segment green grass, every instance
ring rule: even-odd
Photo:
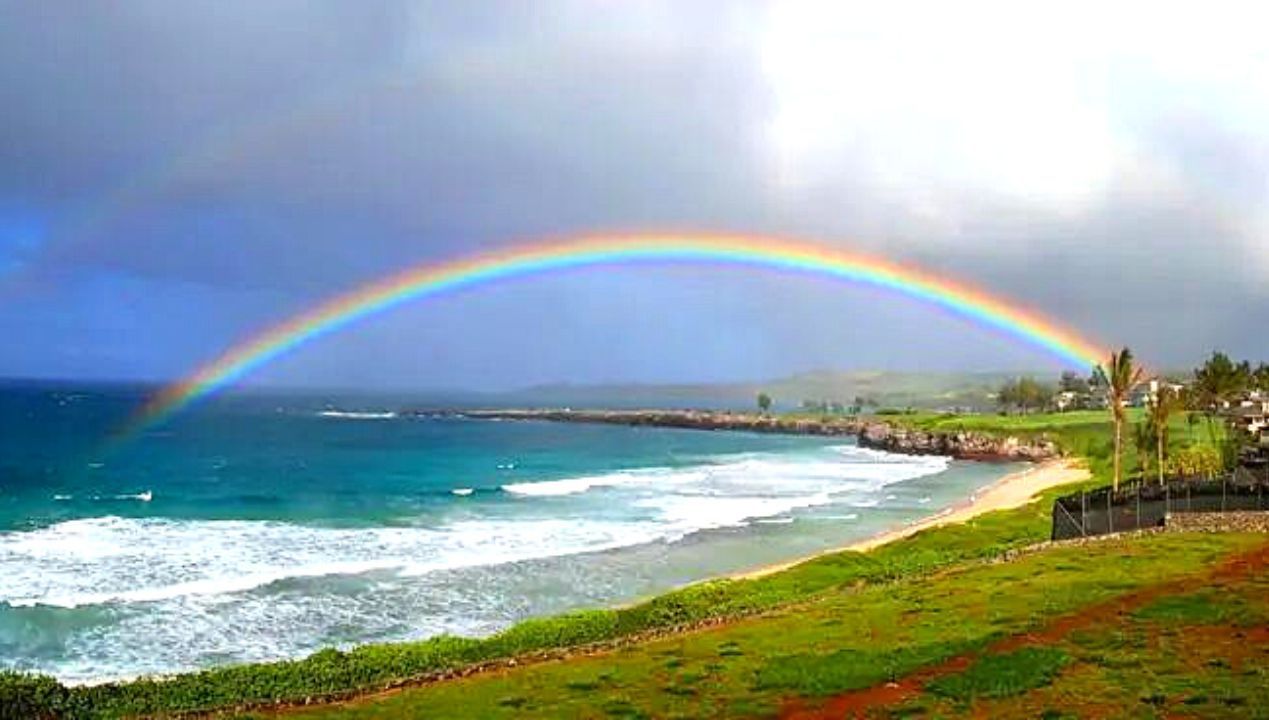
[[[939,695],[963,702],[967,702],[981,697],[986,698],[1010,697],[1050,684],[1070,658],[1062,649],[1039,647],[1028,647],[1009,653],[988,655],[982,658],[966,671],[934,680],[926,688]]]
[[[644,717],[745,717],[773,715],[788,697],[823,698],[897,679],[921,667],[983,649],[996,640],[1033,630],[1058,616],[1136,590],[1204,570],[1224,555],[1264,543],[1263,537],[1251,535],[1158,535],[1106,541],[1087,547],[1062,547],[1001,564],[972,564],[941,573],[855,588],[838,588],[758,617],[702,632],[672,636],[610,652],[411,689],[370,701],[305,710],[300,717],[352,720],[379,718],[571,718],[617,716]],[[948,713],[970,701],[1018,696],[1046,686],[1065,674],[1065,663],[1085,651],[1023,649],[1006,656],[989,655],[960,676],[949,676],[925,702],[933,705],[949,702]],[[525,699],[513,709],[501,703],[508,697]]]
[[[1254,606],[1244,602],[1242,598],[1227,596],[1214,589],[1205,589],[1196,593],[1162,598],[1136,611],[1132,616],[1141,620],[1180,625],[1226,625],[1238,627],[1259,619],[1260,615]]]
[[[1049,682],[1014,695],[992,698],[980,695],[969,702],[968,709],[974,716],[1000,718],[1069,717],[1190,717],[1194,718],[1269,717],[1269,573],[1262,569],[1247,577],[1213,579],[1208,586],[1192,591],[1164,595],[1133,612],[1113,616],[1072,633],[1046,647],[1069,658]],[[912,704],[921,706],[928,717],[950,716],[967,710],[964,698],[947,698],[932,690]]]

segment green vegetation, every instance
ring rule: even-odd
[[[1068,657],[1060,672],[1043,685],[1013,696],[993,698],[980,695],[967,706],[963,699],[945,697],[931,687],[928,692],[895,708],[894,716],[906,713],[932,718],[966,712],[978,717],[1009,718],[1061,717],[1186,717],[1193,718],[1266,717],[1269,706],[1269,574],[1263,564],[1243,576],[1215,576],[1194,589],[1160,593],[1133,611],[1092,616],[1085,625],[1054,639],[1044,648]]]
[[[1113,459],[1112,486],[1117,491],[1122,477],[1123,429],[1126,419],[1126,407],[1130,394],[1142,382],[1144,373],[1142,368],[1134,365],[1133,356],[1129,348],[1124,348],[1117,353],[1113,352],[1106,367],[1098,366],[1094,371],[1100,385],[1106,387],[1113,423],[1113,436],[1114,440]]]
[[[1212,478],[1224,468],[1224,460],[1219,449],[1209,445],[1199,445],[1172,452],[1170,457],[1165,458],[1163,465],[1165,475],[1195,478],[1194,477]]]
[[[997,402],[1003,412],[1015,409],[1025,416],[1029,410],[1041,410],[1049,406],[1053,399],[1054,389],[1029,377],[1023,377],[1016,380],[1006,381],[997,392]]]
[[[1148,407],[1148,428],[1155,441],[1156,456],[1155,461],[1158,480],[1160,484],[1164,483],[1166,452],[1168,441],[1170,420],[1183,406],[1183,398],[1180,392],[1168,386],[1162,386],[1150,400]]]
[[[1111,422],[1106,410],[1082,410],[1069,412],[1026,415],[965,415],[922,413],[886,420],[926,431],[954,432],[965,431],[1006,434],[1024,437],[1044,436],[1056,441],[1068,455],[1083,459],[1092,471],[1093,479],[1087,486],[1110,484],[1113,471],[1112,458]],[[1173,412],[1168,415],[1165,433],[1165,474],[1192,477],[1216,475],[1224,468],[1220,449],[1225,437],[1224,427],[1218,426],[1208,433],[1193,433],[1191,425],[1192,412]],[[1134,446],[1124,447],[1123,467],[1136,468],[1138,475],[1144,475],[1147,465],[1157,452],[1154,436],[1141,452]],[[1124,408],[1124,417],[1127,424],[1146,424],[1149,409]]]
[[[757,396],[757,405],[761,413],[765,414],[771,410],[772,400],[771,396],[764,392],[760,392]]]
[[[810,708],[840,694],[873,687],[967,654],[977,658],[964,672],[935,677],[906,711],[937,718],[992,703],[1028,703],[1029,712],[1012,712],[1015,717],[1038,717],[1045,707],[1030,711],[1030,697],[1069,682],[1072,667],[1092,662],[1099,652],[1109,659],[1102,672],[1114,673],[1144,651],[1117,637],[1112,643],[1098,616],[1059,639],[1057,647],[1026,646],[1011,650],[993,650],[1002,639],[1039,631],[1056,618],[1205,571],[1227,555],[1263,545],[1264,537],[1251,535],[1158,535],[1105,541],[1088,547],[1064,547],[1027,555],[1010,563],[973,563],[945,572],[888,583],[832,588],[766,614],[705,631],[675,635],[596,655],[580,655],[562,663],[544,663],[407,690],[378,699],[300,711],[299,716],[348,720],[379,718],[671,717],[758,717],[775,715],[792,697]],[[1256,674],[1227,673],[1230,686],[1211,695],[1245,697],[1247,704],[1263,696],[1264,660]],[[1141,707],[1135,693],[1149,694],[1152,690],[1135,690],[1128,711]],[[1189,696],[1165,687],[1167,698]],[[1104,646],[1123,647],[1123,655],[1113,654]],[[1064,707],[1046,696],[1045,706]],[[1265,616],[1251,613],[1252,623]]]
[[[1248,360],[1236,363],[1223,353],[1215,352],[1204,364],[1193,371],[1193,382],[1187,390],[1187,403],[1190,409],[1200,414],[1205,419],[1211,445],[1220,448],[1222,465],[1227,468],[1235,464],[1243,450],[1253,445],[1253,438],[1245,432],[1232,425],[1221,424],[1218,419],[1227,408],[1234,407],[1253,390],[1269,396],[1269,364],[1261,362],[1255,369]]]
[[[988,655],[980,659],[965,672],[936,679],[927,686],[929,690],[939,695],[963,702],[968,702],[978,698],[1008,697],[1021,694],[1029,690],[1050,684],[1070,658],[1065,652],[1057,648],[1039,647],[1027,647],[1013,652]]]

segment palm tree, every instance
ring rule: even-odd
[[[1179,392],[1170,385],[1160,385],[1150,401],[1149,410],[1149,421],[1155,436],[1156,446],[1156,465],[1159,482],[1162,486],[1164,479],[1164,456],[1168,435],[1168,425],[1172,414],[1182,407],[1182,398]]]
[[[1120,483],[1123,439],[1123,427],[1125,420],[1125,405],[1131,393],[1141,381],[1143,373],[1142,367],[1134,367],[1132,352],[1126,347],[1117,353],[1112,352],[1107,366],[1097,366],[1094,371],[1100,385],[1105,388],[1110,406],[1114,428],[1113,489],[1117,491]]]
[[[1150,475],[1151,458],[1154,454],[1155,435],[1153,426],[1148,418],[1146,420],[1133,424],[1131,436],[1136,449],[1140,473],[1143,479]]]

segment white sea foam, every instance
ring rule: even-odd
[[[908,462],[843,450],[799,455],[742,455],[684,468],[655,468],[504,486],[526,502],[521,515],[465,516],[423,527],[330,528],[280,522],[147,519],[104,517],[67,521],[35,531],[0,534],[0,601],[12,606],[49,605],[66,607],[110,603],[146,603],[175,598],[240,593],[289,579],[377,572],[414,576],[447,569],[489,565],[611,549],[659,541],[672,542],[698,531],[739,526],[761,519],[776,518],[780,522],[799,509],[839,502],[860,507],[876,504],[875,491],[891,483],[926,474],[946,466],[923,458]],[[531,504],[535,497],[579,495],[571,509]],[[585,496],[599,487],[619,496]],[[456,488],[454,495],[472,494],[472,488]],[[149,491],[129,497],[149,501]],[[469,506],[480,514],[483,504]]]
[[[134,494],[122,494],[113,496],[113,499],[118,500],[135,500],[143,502],[151,502],[153,499],[153,491],[147,490],[143,492]]]
[[[950,459],[936,456],[906,457],[846,446],[832,448],[839,457],[826,460],[817,455],[813,458],[791,458],[779,455],[748,453],[736,455],[714,463],[683,468],[658,468],[622,471],[600,475],[508,484],[501,486],[505,492],[529,496],[557,496],[579,494],[595,489],[645,485],[685,485],[704,482],[728,484],[741,487],[777,488],[796,491],[798,487],[819,490],[850,490],[882,487],[892,483],[945,471]]]
[[[672,495],[635,501],[637,506],[653,509],[657,512],[658,519],[683,534],[700,530],[742,526],[748,521],[780,515],[796,509],[832,503],[831,496],[826,493],[807,496],[792,495],[763,497],[745,496],[724,497],[705,495]]]
[[[397,417],[397,413],[389,411],[385,412],[341,411],[343,410],[324,410],[318,413],[320,416],[330,418],[349,419],[370,420],[393,419]]]
[[[680,535],[681,530],[645,521],[591,521],[575,519],[468,520],[426,528],[322,528],[275,522],[243,521],[185,521],[104,517],[63,522],[37,531],[0,535],[0,563],[7,571],[0,579],[0,601],[14,607],[41,605],[69,608],[110,603],[146,603],[185,597],[240,593],[284,580],[388,571],[398,576],[417,576],[437,571],[498,564],[617,548]]]
[[[582,586],[599,589],[611,582],[603,556],[548,560],[640,545],[649,550],[702,531],[761,523],[773,526],[795,522],[804,508],[832,505],[843,509],[879,504],[889,484],[944,470],[946,459],[900,457],[845,447],[779,454],[750,453],[710,458],[688,467],[639,469],[503,487],[516,501],[463,487],[449,490],[455,495],[472,495],[444,514],[408,527],[325,527],[273,521],[101,517],[66,521],[33,531],[0,533],[0,612],[62,613],[76,607],[111,606],[112,622],[72,640],[83,645],[41,668],[69,680],[101,679],[200,666],[210,657],[247,661],[290,657],[317,649],[355,628],[358,641],[424,636],[443,632],[488,633],[527,613],[556,611],[566,606],[523,604],[526,596],[538,597],[543,563],[567,563],[569,574],[591,567]]]

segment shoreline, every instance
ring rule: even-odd
[[[848,543],[742,570],[713,572],[683,584],[657,591],[651,595],[604,603],[594,607],[606,610],[620,610],[629,608],[684,587],[721,580],[743,580],[756,579],[787,570],[810,560],[846,551],[865,552],[931,528],[965,521],[986,512],[1020,506],[1050,487],[1084,479],[1088,472],[1074,460],[1062,459],[1041,462],[1002,476],[979,488],[950,506],[902,525],[880,531]],[[58,682],[69,687],[95,687],[147,680],[172,681],[199,671],[195,670],[179,670],[170,672],[113,676],[83,680],[65,680],[58,677]],[[309,657],[311,653],[298,656],[243,663],[249,665],[297,661]],[[414,640],[389,640],[388,644],[396,645],[418,642]],[[483,639],[502,631],[479,636]],[[605,554],[614,550],[598,551]],[[557,617],[557,613],[544,617]]]
[[[727,579],[756,579],[780,572],[817,558],[846,551],[867,552],[876,548],[911,536],[925,530],[947,525],[963,523],[985,513],[1016,508],[1026,504],[1043,492],[1053,487],[1085,480],[1090,476],[1089,471],[1079,462],[1069,459],[1056,459],[1046,461],[1002,477],[954,505],[910,523],[883,531],[850,543],[797,558],[721,576]]]

